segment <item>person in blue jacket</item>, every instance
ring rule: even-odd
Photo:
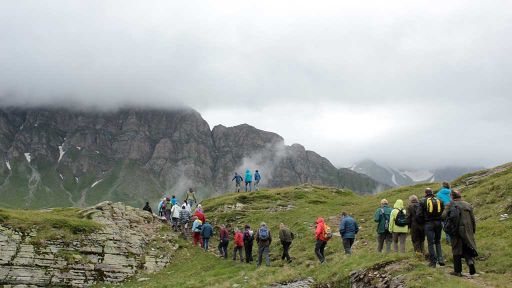
[[[340,234],[343,242],[343,246],[345,251],[345,254],[351,254],[351,248],[353,244],[355,239],[355,235],[358,233],[359,229],[358,225],[355,219],[353,218],[345,212],[342,212],[341,217],[342,217],[342,221],[340,222],[339,229]]]
[[[208,251],[209,245],[209,240],[213,235],[213,228],[207,219],[205,219],[205,223],[202,226],[201,232],[200,233],[203,240],[203,247],[205,251]]]
[[[254,178],[255,182],[254,185],[255,191],[259,191],[259,183],[261,179],[261,176],[258,170],[255,170]]]
[[[437,192],[436,197],[437,198],[443,203],[445,207],[451,202],[451,198],[450,196],[451,192],[450,185],[448,182],[443,182],[442,184],[442,188]],[[446,237],[446,241],[449,245],[451,242],[451,240],[448,234],[445,233]],[[442,224],[444,229],[445,224],[444,221]]]
[[[247,192],[247,189],[249,185],[249,191],[252,192],[252,175],[249,169],[247,169],[245,175],[245,192]]]

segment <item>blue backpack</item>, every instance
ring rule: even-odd
[[[262,240],[267,240],[269,238],[269,234],[268,229],[266,226],[264,226],[259,229],[259,239]]]

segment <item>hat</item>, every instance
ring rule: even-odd
[[[198,208],[202,208],[202,205],[200,204],[197,205]]]
[[[426,188],[425,191],[425,195],[433,195],[433,190],[430,188]]]

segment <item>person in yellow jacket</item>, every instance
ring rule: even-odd
[[[403,200],[399,199],[394,203],[394,208],[391,213],[390,217],[389,230],[392,234],[394,251],[398,253],[398,243],[400,243],[400,252],[405,254],[405,248],[406,238],[408,231],[408,222],[406,213],[406,209],[404,209]]]

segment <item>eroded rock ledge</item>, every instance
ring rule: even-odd
[[[178,248],[175,239],[175,235],[170,234],[161,222],[150,214],[142,210],[126,206],[122,203],[103,202],[95,206],[80,211],[81,214],[97,222],[104,224],[104,228],[97,232],[90,235],[85,235],[78,240],[71,242],[60,240],[45,241],[41,244],[35,244],[30,240],[36,236],[36,232],[24,233],[0,226],[0,284],[10,287],[68,286],[77,287],[86,287],[98,282],[118,283],[135,274],[139,271],[152,272],[160,270],[170,262],[174,250]]]

